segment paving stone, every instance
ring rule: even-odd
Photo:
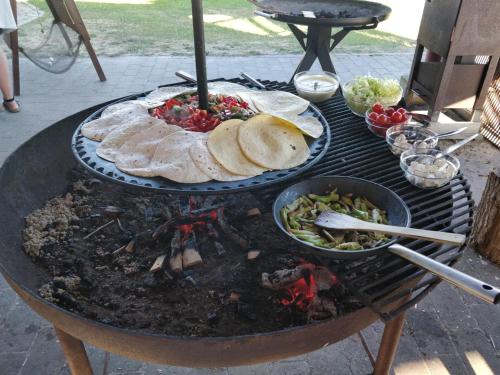
[[[290,361],[286,362],[276,362],[271,364],[269,371],[270,375],[307,375],[311,374],[311,367],[308,362],[304,361]]]
[[[106,375],[115,375],[134,374],[139,372],[143,366],[143,363],[138,361],[132,360],[118,355],[110,354],[107,369]]]
[[[415,340],[423,355],[427,357],[431,357],[443,354],[455,354],[456,351],[453,345],[450,345],[450,337],[447,331],[440,322],[437,314],[432,312],[422,311],[415,309],[410,309],[407,314],[407,320],[411,331],[411,335]]]
[[[0,290],[9,289],[11,289],[10,288],[3,276],[0,273]],[[2,157],[2,156],[1,152],[0,155],[0,161]]]
[[[18,374],[25,360],[27,353],[0,353],[0,374],[5,375],[9,375]]]
[[[498,354],[493,351],[491,343],[487,339],[484,332],[478,329],[471,329],[465,328],[451,333],[450,334],[452,342],[457,348],[458,352],[462,357],[466,366],[474,373],[478,373],[476,370],[483,367],[481,362],[484,362],[491,370],[495,374],[500,374],[500,362]]]
[[[260,365],[247,366],[231,367],[227,369],[228,371],[228,375],[275,375],[270,372],[271,368],[270,364],[258,364]]]
[[[5,316],[0,318],[1,335],[0,346],[0,353],[19,352],[25,352],[29,350],[34,339],[42,326],[42,320],[23,304],[23,305],[13,307]]]
[[[477,322],[474,318],[468,306],[463,303],[462,296],[464,292],[446,283],[442,283],[436,288],[435,292],[429,295],[428,300],[434,303],[437,312],[439,316],[440,321],[445,325],[448,330],[456,331],[465,328],[477,328],[478,326]]]
[[[15,306],[16,299],[16,295],[14,291],[10,289],[4,288],[5,289],[0,289],[0,316],[6,316],[11,309]]]
[[[20,373],[20,375],[30,375],[34,374],[41,375],[70,375],[70,371],[67,365],[62,351],[59,346],[57,338],[52,327],[45,327],[40,330],[37,335],[30,350],[27,360]]]
[[[428,369],[431,375],[444,374],[476,375],[482,374],[480,373],[474,373],[469,370],[465,365],[462,358],[457,355],[441,355],[438,357],[426,358],[425,362]]]

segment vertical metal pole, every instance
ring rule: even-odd
[[[193,31],[194,37],[195,58],[196,62],[196,68],[197,84],[199,100],[199,107],[202,109],[208,109],[208,98],[207,79],[206,62],[205,45],[204,34],[203,13],[202,0],[191,0],[192,6]]]

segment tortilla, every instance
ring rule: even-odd
[[[128,107],[132,105],[138,104],[142,105],[148,109],[154,108],[163,104],[163,102],[155,103],[149,103],[143,100],[130,100],[126,101],[113,104],[105,108],[101,114],[101,118],[111,115],[120,110]]]
[[[189,150],[190,155],[193,161],[201,171],[212,179],[219,181],[236,181],[249,178],[249,176],[236,175],[230,172],[221,165],[211,154],[208,149],[208,133],[202,133],[203,137],[195,141],[191,146]]]
[[[280,91],[257,91],[251,93],[251,98],[258,111],[271,113],[276,112],[286,113],[298,115],[306,111],[310,103],[306,100],[288,92]]]
[[[266,169],[259,166],[249,160],[243,153],[238,142],[238,131],[240,126],[244,122],[241,120],[234,119],[223,122],[211,132],[208,138],[208,148],[213,157],[225,168],[233,174],[248,176],[254,176],[262,174]]]
[[[301,116],[288,113],[281,113],[278,112],[274,113],[269,113],[282,119],[298,129],[303,133],[313,138],[319,138],[323,134],[324,128],[323,124],[315,117],[311,116]]]
[[[237,96],[239,92],[250,92],[255,91],[243,85],[238,84],[230,82],[222,81],[218,81],[216,82],[212,82],[208,83],[208,91],[213,94],[220,94],[230,96]]]
[[[188,93],[195,93],[196,89],[192,87],[182,86],[169,86],[167,87],[161,87],[153,91],[145,97],[145,102],[151,103],[164,102],[176,96]]]
[[[123,108],[115,111],[111,114],[89,122],[83,125],[81,129],[81,134],[92,140],[101,141],[110,133],[117,128],[131,121],[143,118],[151,118],[146,107],[140,104],[132,103]]]
[[[142,118],[132,121],[117,128],[107,135],[99,145],[96,150],[96,154],[102,158],[112,162],[114,162],[116,153],[124,143],[126,143],[133,135],[154,125],[159,125],[164,124],[164,121],[151,117],[147,118]]]
[[[145,177],[150,177],[154,176],[149,166],[159,143],[167,136],[174,132],[184,130],[176,125],[169,125],[163,122],[161,123],[156,123],[150,127],[131,136],[118,150],[115,155],[115,161],[116,167],[122,171],[133,175]]]
[[[264,168],[271,169],[286,169],[295,167],[305,162],[310,155],[310,151],[302,133],[295,127],[291,126],[285,121],[273,116],[265,114],[260,114],[246,121],[240,125],[238,135],[238,142],[244,155],[254,163]]]
[[[189,150],[192,144],[203,137],[203,133],[186,131],[181,131],[173,133],[166,137],[159,143],[151,162],[149,168],[155,175],[160,176],[179,183],[200,183],[209,181],[211,178],[201,171],[190,157]]]
[[[240,91],[235,94],[239,97],[239,98],[246,102],[251,110],[257,113],[259,111],[255,105],[252,98],[253,92],[254,91]]]

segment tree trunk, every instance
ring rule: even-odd
[[[469,245],[481,254],[496,264],[500,265],[500,168],[497,168],[490,173],[479,205],[475,213],[473,226],[470,238]]]

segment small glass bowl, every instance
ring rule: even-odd
[[[369,114],[372,112],[370,107],[370,109],[365,113],[365,121],[367,125],[369,130],[375,135],[382,138],[386,137],[386,133],[391,127],[405,125],[411,120],[411,116],[412,115],[408,114],[408,118],[406,121],[395,124],[381,125],[377,124],[374,122],[369,118]]]
[[[400,101],[402,97],[403,91],[402,87],[400,85],[398,96],[389,98],[385,97],[375,97],[370,100],[359,100],[352,96],[348,94],[346,89],[350,87],[353,83],[353,81],[349,81],[342,85],[342,92],[347,105],[352,112],[357,116],[364,117],[367,111],[370,110],[375,103],[379,103],[386,107],[396,106]]]
[[[412,149],[402,152],[400,159],[400,166],[404,173],[407,180],[413,185],[420,188],[429,189],[438,188],[443,186],[450,182],[457,174],[460,167],[460,163],[458,159],[451,155],[447,155],[437,159],[434,156],[441,150],[435,148],[431,149]]]
[[[415,147],[415,142],[420,141],[432,136],[436,136],[437,134],[421,125],[415,124],[405,124],[401,125],[395,125],[388,129],[385,135],[386,141],[389,146],[391,151],[394,155],[399,156],[405,151]],[[436,137],[431,140],[426,142],[426,145],[422,144],[416,148],[419,150],[424,149],[422,150],[437,148],[438,140]],[[397,138],[403,134],[408,144],[409,145],[403,146],[405,144],[398,143]]]
[[[340,77],[333,73],[325,71],[304,71],[297,73],[294,77],[294,85],[299,96],[314,103],[325,101],[335,94],[340,84]],[[322,81],[318,86],[316,90],[314,90],[314,82],[319,80]]]

